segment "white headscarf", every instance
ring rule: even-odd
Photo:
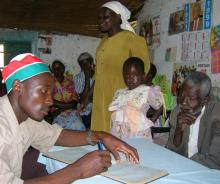
[[[121,17],[122,23],[120,27],[124,30],[128,30],[129,31],[134,32],[134,30],[131,26],[127,20],[130,18],[131,12],[123,5],[119,2],[117,1],[111,1],[109,2],[108,2],[102,5],[101,7],[105,7],[113,11],[117,14],[121,15]]]

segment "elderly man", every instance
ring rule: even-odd
[[[88,104],[85,106],[83,110],[79,109],[79,112],[81,117],[84,124],[87,129],[90,129],[91,121],[92,101],[93,89],[94,85],[94,81],[93,77],[94,73],[94,64],[92,55],[87,52],[84,52],[80,54],[78,58],[78,63],[81,69],[81,71],[76,75],[74,79],[75,87],[76,92],[79,94],[80,98],[80,103],[83,103],[85,102],[83,101],[87,101]],[[80,107],[80,104],[79,105],[78,107]]]
[[[50,107],[53,103],[52,97],[52,93],[54,85],[54,79],[49,70],[48,66],[44,64],[42,60],[31,54],[21,54],[12,59],[12,60],[3,70],[3,79],[6,84],[8,94],[0,98],[0,178],[1,183],[5,183],[18,184],[23,183],[27,184],[42,183],[51,183],[56,184],[65,183],[69,183],[78,179],[85,178],[98,174],[106,170],[110,167],[111,163],[110,150],[118,161],[119,159],[119,152],[125,153],[127,158],[135,162],[138,162],[138,155],[135,149],[124,142],[105,132],[94,132],[90,131],[86,132],[64,130],[57,125],[50,125],[43,120],[44,116],[48,113]],[[20,179],[22,164],[22,159],[29,146],[31,146],[43,152],[47,152],[54,144],[64,146],[77,146],[89,144],[94,145],[99,140],[101,140],[109,151],[95,151],[87,154],[74,163],[61,170],[49,175],[24,181]]]
[[[170,149],[195,161],[200,163],[210,168],[220,169],[220,115],[220,103],[210,100],[211,82],[210,78],[206,75],[200,72],[192,72],[184,82],[181,91],[180,95],[178,98],[178,104],[176,108],[172,111],[170,118],[171,130],[167,146]]]

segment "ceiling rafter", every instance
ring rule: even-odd
[[[101,5],[109,0],[43,0],[1,0],[0,11],[0,28],[13,28],[31,30],[53,32],[60,32],[76,34],[80,34],[90,36],[100,37],[103,34],[100,34],[97,23],[98,21],[98,15],[99,9]],[[119,0],[131,10],[133,16],[135,17],[136,13],[140,8],[143,4],[145,0]]]

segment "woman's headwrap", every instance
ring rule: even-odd
[[[2,71],[3,81],[6,85],[7,91],[8,94],[11,91],[14,80],[16,80],[23,81],[32,77],[38,75],[42,73],[50,73],[49,67],[40,59],[38,58],[34,55],[29,53],[24,53],[26,54],[22,54],[18,55],[11,60],[8,65],[4,67]]]
[[[105,7],[113,11],[117,14],[121,15],[121,18],[122,22],[121,27],[123,30],[127,30],[133,32],[134,32],[134,30],[131,26],[128,21],[130,18],[131,12],[123,5],[119,2],[117,1],[111,1],[109,2],[108,2],[102,5],[101,7]]]

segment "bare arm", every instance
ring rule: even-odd
[[[177,147],[182,143],[183,131],[182,131],[177,128],[175,131],[174,137],[173,144]]]
[[[66,130],[62,130],[62,131],[57,141],[56,140],[56,145],[61,146],[69,146],[69,147],[85,145],[88,144],[87,139],[86,141],[87,132],[83,131],[78,131]],[[97,143],[98,139],[99,138],[94,138],[94,142],[96,141]]]
[[[94,82],[92,86],[89,90],[87,94],[83,100],[83,102],[82,102],[84,105],[85,106],[89,103],[89,99],[91,99],[93,95],[94,88],[95,82]]]
[[[91,88],[90,88],[88,92],[83,99],[82,98],[81,104],[78,109],[79,110],[77,110],[79,114],[82,110],[83,112],[83,110],[86,106],[87,105],[88,105],[90,99],[92,98],[94,89],[95,82],[94,82]]]
[[[80,175],[78,171],[77,173],[77,168],[71,168],[72,166],[70,165],[63,169],[59,170],[59,171],[49,175],[43,177],[39,177],[34,179],[26,180],[25,179],[24,184],[47,184],[51,183],[55,184],[64,183],[70,183],[75,180],[80,179]]]
[[[80,95],[80,101],[83,102],[85,98],[86,98],[88,93],[89,93],[90,89],[90,76],[88,72],[84,72],[85,78],[85,85],[83,91]]]
[[[50,183],[57,184],[64,183],[64,184],[73,182],[73,181],[93,176],[98,174],[107,170],[107,168],[111,166],[111,159],[110,155],[108,151],[96,151],[89,153],[84,156],[80,159],[74,163],[60,170],[55,172],[52,174],[46,176],[28,180],[24,180],[24,184],[52,184]]]
[[[103,143],[107,149],[108,150],[113,154],[116,160],[120,160],[119,152],[121,152],[125,154],[127,159],[130,161],[137,162],[135,163],[139,162],[139,157],[136,149],[119,139],[112,135],[108,133],[100,131],[92,131],[91,139],[95,144],[98,140],[102,140]],[[88,144],[87,133],[87,132],[78,131],[64,130],[63,130],[60,135],[56,143],[56,145],[67,146],[77,146],[84,145]]]
[[[161,115],[163,114],[163,106],[162,106],[157,110],[153,110],[155,109],[150,108],[147,113],[147,117],[150,118],[150,119],[154,124],[156,121],[160,116]]]
[[[111,159],[109,151],[94,151],[87,154],[80,159],[74,163],[52,174],[46,176],[33,179],[24,181],[24,184],[47,184],[52,183],[56,184],[65,183],[70,183],[76,180],[93,176],[98,174],[107,170],[107,168],[111,166]],[[66,130],[62,130],[62,131],[57,141],[56,140],[56,145],[65,146],[77,146],[84,145],[88,144],[87,139],[87,132],[77,131]],[[98,134],[94,132],[91,138],[93,142],[97,142],[100,138]]]
[[[190,125],[194,123],[197,117],[193,115],[192,115],[189,113],[184,112],[180,112],[177,116],[177,125],[175,131],[173,143],[177,148],[182,142],[183,133],[185,129],[188,126],[186,125]]]
[[[120,160],[120,158],[118,152],[123,152],[130,161],[138,162],[139,159],[138,154],[135,148],[132,147],[126,143],[112,135],[108,133],[100,131],[92,131],[91,141],[97,144],[98,140],[102,140],[102,141],[108,150],[113,153],[114,156],[116,160]],[[56,145],[65,146],[79,146],[88,144],[87,133],[87,132],[82,131],[62,130],[62,131],[57,141],[56,140]]]
[[[111,161],[110,152],[113,154],[116,160],[120,160],[119,152],[123,152],[126,156],[127,160],[135,162],[139,162],[139,157],[136,149],[132,147],[126,143],[115,137],[110,134],[103,132],[94,131],[90,137],[92,142],[97,142],[98,140],[102,140],[104,144],[108,151],[94,151],[87,154],[74,163],[52,174],[42,177],[25,181],[24,184],[47,184],[51,183],[56,184],[65,183],[69,183],[76,180],[93,176],[105,171],[111,166]],[[62,131],[55,145],[70,146],[76,146],[88,144],[87,139],[88,134],[85,132],[66,130],[62,130]]]

